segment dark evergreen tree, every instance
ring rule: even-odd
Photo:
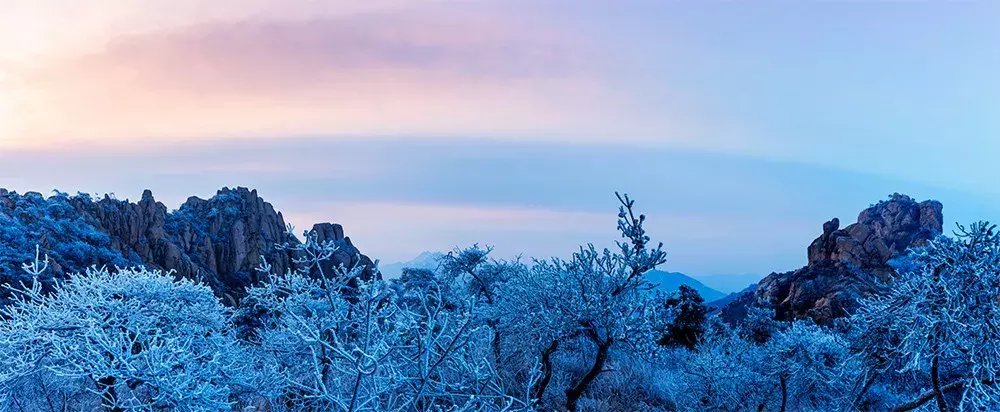
[[[681,285],[677,293],[665,300],[664,306],[675,314],[674,320],[668,324],[658,342],[661,346],[680,346],[693,350],[704,334],[707,309],[704,300],[696,290],[686,285]]]

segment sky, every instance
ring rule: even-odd
[[[629,191],[648,215],[652,238],[664,241],[669,254],[666,269],[698,275],[765,274],[803,266],[806,246],[832,216],[851,223],[859,211],[894,192],[943,201],[947,225],[981,219],[1000,220],[1000,186],[996,182],[1000,137],[1000,2],[863,2],[331,1],[261,0],[225,1],[11,0],[0,15],[0,187],[18,190],[106,193],[136,200],[146,187],[172,208],[191,195],[210,197],[220,186],[254,187],[300,228],[318,221],[338,221],[363,252],[386,261],[407,260],[425,250],[445,250],[475,242],[494,245],[499,255],[563,256],[582,243],[610,244],[615,238],[615,191]]]

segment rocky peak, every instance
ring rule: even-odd
[[[839,230],[840,221],[837,217],[823,224],[823,231],[822,235],[813,241],[807,249],[808,261],[809,264],[818,264],[822,262],[833,260],[836,246],[836,239],[833,234]]]
[[[883,269],[888,261],[904,252],[908,248],[919,245],[942,232],[942,205],[936,201],[917,202],[905,195],[895,194],[888,199],[866,209],[859,214],[857,222],[843,229],[839,229],[839,220],[835,218],[823,225],[823,234],[808,247],[808,265],[816,265],[828,263],[856,266],[861,269]]]
[[[264,256],[278,273],[295,269],[291,252],[277,248],[277,244],[299,241],[288,232],[283,216],[253,190],[239,187],[221,189],[210,199],[190,198],[172,213],[146,189],[137,203],[106,196],[96,202],[88,195],[69,196],[61,195],[45,199],[41,195],[27,194],[23,197],[0,190],[0,213],[10,216],[23,226],[19,231],[28,233],[24,242],[45,242],[49,236],[57,237],[60,243],[77,247],[65,256],[52,256],[55,261],[72,261],[68,267],[54,265],[57,277],[68,271],[78,271],[90,265],[142,264],[148,267],[175,271],[178,276],[203,280],[220,296],[232,303],[242,296],[246,287],[262,280],[256,269]],[[353,246],[340,225],[322,222],[314,227],[320,237],[334,242],[339,248],[330,265],[366,265],[362,277],[369,278],[377,276],[371,260]],[[74,230],[56,234],[56,227],[37,227],[53,220]],[[25,256],[18,256],[0,264],[20,265]],[[65,201],[71,212],[51,207]],[[60,214],[42,220],[39,215],[55,213]]]
[[[745,315],[749,305],[774,307],[776,318],[784,320],[809,317],[822,324],[852,312],[859,298],[877,293],[880,285],[890,280],[896,274],[889,262],[910,248],[923,246],[931,239],[942,233],[942,205],[936,201],[917,202],[908,196],[895,194],[888,199],[871,206],[860,213],[857,222],[841,229],[839,219],[835,218],[823,224],[822,234],[807,247],[808,265],[798,270],[784,273],[773,273],[760,281],[754,291],[746,293],[722,309],[722,316],[730,320],[737,320]]]
[[[313,226],[312,232],[315,233],[319,242],[331,241],[336,242],[345,240],[345,238],[342,226],[338,224],[326,223],[318,223]]]
[[[338,224],[326,223],[321,223],[313,225],[312,232],[317,236],[316,240],[320,242],[332,242],[337,249],[329,263],[323,268],[326,273],[332,273],[340,264],[349,269],[356,266],[363,267],[360,277],[363,279],[370,279],[378,275],[375,271],[375,264],[371,259],[359,253],[357,248],[352,243],[349,237],[345,237],[342,226]]]
[[[256,269],[262,257],[266,258],[276,271],[284,272],[293,266],[288,252],[278,249],[274,246],[293,239],[286,231],[286,226],[281,214],[275,211],[272,205],[259,197],[256,191],[241,187],[234,189],[224,188],[208,199],[190,198],[175,212],[171,214],[167,227],[168,236],[181,250],[183,254],[194,257],[195,266],[193,275],[212,274],[213,287],[224,290],[239,290],[241,286],[257,283],[262,279]]]

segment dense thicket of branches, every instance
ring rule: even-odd
[[[777,322],[768,308],[754,309],[744,324],[727,326],[706,311],[702,298],[690,287],[668,296],[653,290],[643,275],[666,260],[662,245],[653,246],[632,200],[621,195],[618,228],[622,238],[612,250],[585,245],[568,259],[509,261],[491,259],[490,249],[477,246],[448,253],[437,270],[407,269],[399,280],[359,282],[360,267],[328,269],[335,246],[308,233],[295,247],[300,272],[274,273],[264,260],[259,269],[268,280],[249,291],[238,307],[224,307],[206,286],[165,273],[141,269],[92,269],[49,285],[38,281],[50,259],[37,253],[16,275],[4,273],[11,300],[0,312],[0,410],[20,411],[131,410],[387,411],[622,410],[798,411],[867,410],[998,410],[1000,393],[995,382],[1000,372],[1000,272],[1000,237],[992,225],[980,223],[961,229],[954,238],[943,237],[895,262],[901,274],[880,295],[862,302],[860,312],[831,329],[806,322]]]

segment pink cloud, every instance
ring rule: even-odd
[[[425,80],[453,80],[457,78],[524,78],[572,75],[585,70],[582,46],[578,40],[548,28],[521,24],[498,15],[487,16],[463,12],[407,13],[394,12],[332,17],[298,21],[271,21],[249,20],[236,22],[200,24],[170,31],[118,37],[102,51],[66,63],[67,68],[95,73],[106,72],[121,80],[203,92],[224,91],[246,93],[304,88],[311,89],[326,83],[361,81],[365,78],[360,72],[390,72],[389,76],[415,76]]]
[[[361,135],[516,136],[564,139],[566,135],[598,135],[612,128],[622,134],[623,116],[612,108],[623,107],[598,68],[590,64],[589,54],[597,52],[569,30],[523,21],[505,13],[485,13],[481,10],[432,8],[425,10],[392,11],[298,20],[252,20],[206,23],[147,33],[120,35],[99,51],[20,69],[0,101],[13,102],[12,122],[0,126],[0,135],[11,135],[23,142],[133,143],[147,145],[152,141],[314,135],[339,136]]]
[[[630,81],[619,72],[624,65],[616,49],[577,22],[553,17],[554,9],[526,4],[463,2],[442,4],[422,2],[351,13],[257,14],[202,21],[185,25],[158,25],[146,32],[115,31],[103,47],[0,69],[9,73],[0,83],[0,146],[103,147],[166,145],[208,139],[281,138],[291,136],[355,137],[386,136],[417,136],[456,139],[540,140],[576,143],[622,141],[661,144],[699,144],[697,118],[680,106],[663,112],[655,111],[627,87]]]

